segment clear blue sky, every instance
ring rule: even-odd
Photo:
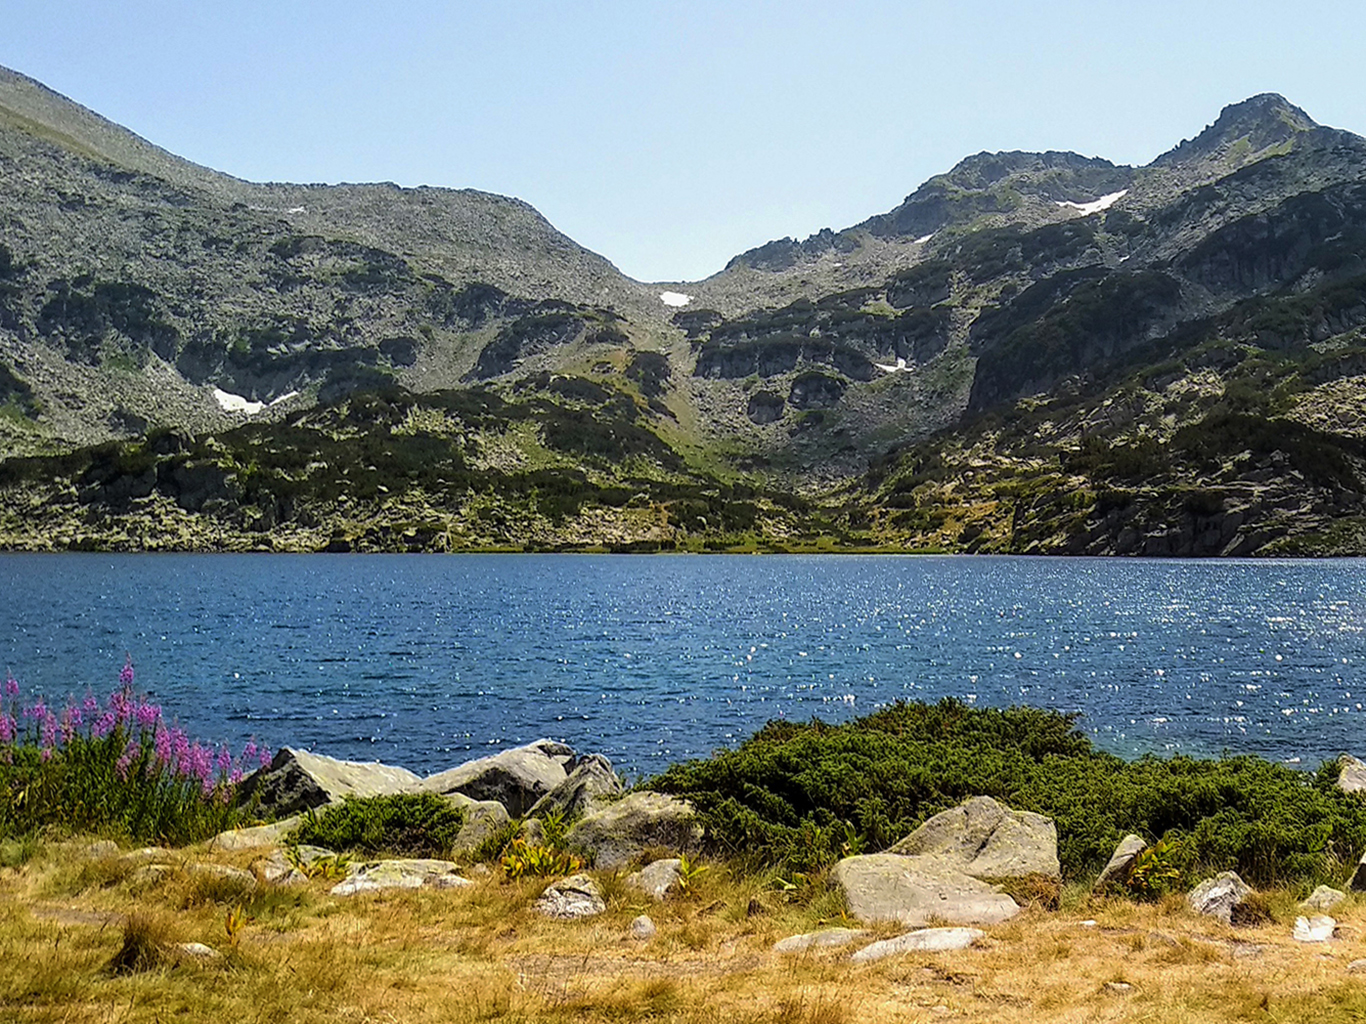
[[[1064,149],[1142,164],[1212,121],[1222,106],[1262,91],[1280,92],[1320,122],[1366,133],[1366,86],[1360,70],[1366,35],[1366,6],[1359,2],[1048,2],[833,0],[824,3],[619,0],[377,3],[358,0],[241,2],[4,0],[0,5],[0,63],[29,75],[183,157],[252,180],[371,181],[477,188],[524,198],[572,237],[642,280],[696,279],[717,271],[733,254],[777,237],[844,227],[892,207],[927,178],[977,150]]]

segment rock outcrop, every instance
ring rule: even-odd
[[[833,878],[854,917],[864,922],[896,921],[916,928],[940,920],[956,924],[994,924],[1013,918],[1021,910],[1013,899],[988,883],[969,876],[943,858],[934,856],[913,856],[886,853],[845,858],[834,867]]]
[[[893,854],[939,857],[970,877],[994,881],[1025,878],[1033,875],[1060,878],[1056,828],[1051,819],[1032,812],[1014,811],[987,796],[972,797],[962,805],[934,816],[886,851]]]
[[[366,797],[396,793],[419,782],[419,777],[406,769],[374,762],[351,762],[286,747],[280,749],[270,763],[245,778],[238,789],[238,802],[264,815],[283,817],[324,806],[348,796]]]
[[[642,791],[632,793],[577,822],[566,835],[569,846],[584,852],[599,869],[612,869],[626,864],[648,848],[659,847],[677,852],[692,850],[701,842],[703,831],[692,805],[686,801],[655,792]]]
[[[1355,793],[1366,792],[1366,763],[1350,754],[1343,754],[1339,760],[1340,771],[1336,784],[1337,788],[1348,793]]]
[[[524,816],[538,800],[564,782],[567,777],[566,765],[574,760],[574,751],[567,746],[549,739],[542,739],[529,744],[465,763],[419,781],[415,777],[411,789],[446,794],[462,794],[477,800],[495,801],[503,805],[511,816]]]
[[[608,758],[599,754],[589,754],[582,757],[564,780],[538,800],[527,813],[527,817],[540,818],[553,813],[563,814],[568,820],[581,817],[601,808],[622,794],[624,789]]]

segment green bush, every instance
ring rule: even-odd
[[[339,805],[330,806],[320,814],[310,814],[289,836],[290,843],[315,845],[334,850],[416,857],[446,857],[466,819],[463,811],[438,794],[421,793],[363,797],[348,797]]]
[[[871,852],[887,848],[929,817],[976,795],[989,795],[1016,809],[1043,813],[1056,821],[1063,877],[1079,880],[1099,870],[1125,833],[1182,843],[1187,876],[1233,868],[1252,884],[1326,879],[1366,848],[1366,802],[1335,789],[1333,765],[1313,775],[1253,757],[1208,759],[1144,757],[1131,762],[1094,750],[1068,714],[1032,708],[973,708],[948,698],[936,704],[899,703],[847,724],[771,722],[735,750],[672,766],[647,787],[687,796],[699,808],[711,844],[721,852],[750,856],[792,870],[816,870],[859,846]]]

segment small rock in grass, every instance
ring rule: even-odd
[[[605,913],[606,907],[600,889],[590,876],[578,874],[554,883],[545,890],[534,906],[539,913],[557,920],[573,920]]]
[[[457,865],[450,861],[429,859],[396,859],[369,863],[355,867],[347,878],[331,889],[331,895],[346,896],[392,889],[417,889],[425,885],[435,888],[449,888],[472,884],[457,875]]]
[[[627,876],[626,884],[648,894],[657,901],[663,900],[670,889],[676,886],[681,874],[681,860],[677,858],[655,860],[642,869]]]
[[[1196,913],[1217,918],[1226,923],[1231,923],[1235,909],[1241,906],[1254,891],[1234,872],[1226,871],[1202,882],[1189,894],[1188,901],[1191,908]]]
[[[876,942],[854,953],[850,959],[854,962],[870,962],[901,953],[914,952],[939,952],[965,949],[975,941],[984,937],[985,932],[972,928],[925,928],[890,939]]]
[[[1111,981],[1104,984],[1103,988],[1106,992],[1116,995],[1127,995],[1131,993],[1133,988],[1131,984],[1124,982]]]
[[[255,876],[245,870],[225,865],[210,863],[193,863],[188,866],[188,873],[194,876],[202,878],[238,882],[249,887],[255,885],[256,881]]]
[[[209,849],[230,852],[278,845],[302,819],[296,815],[274,823],[230,830],[218,834],[208,842]]]
[[[657,931],[656,925],[648,915],[641,914],[630,923],[629,933],[632,938],[639,940],[647,940],[653,937]]]
[[[1146,842],[1137,834],[1129,834],[1119,843],[1105,867],[1101,872],[1093,886],[1093,892],[1102,893],[1113,883],[1121,881],[1126,877],[1134,860],[1147,846]]]
[[[1326,885],[1319,885],[1309,897],[1299,904],[1301,909],[1314,910],[1326,910],[1330,909],[1347,898],[1345,892]]]
[[[778,941],[774,946],[774,951],[782,953],[803,951],[813,948],[831,948],[846,945],[866,935],[864,930],[845,928],[831,928],[815,932],[791,936]]]
[[[307,881],[307,877],[291,863],[280,850],[274,850],[270,856],[252,861],[251,870],[258,880],[266,885],[291,886],[302,884]]]
[[[1292,936],[1295,941],[1310,943],[1329,942],[1333,937],[1337,922],[1332,917],[1321,915],[1310,918],[1298,917],[1295,923]]]
[[[1366,959],[1357,959],[1348,964],[1347,971],[1353,973],[1359,973],[1366,972]]]
[[[178,952],[193,959],[201,961],[212,961],[222,959],[222,954],[217,950],[205,944],[196,942],[181,943],[176,946]]]
[[[91,842],[85,846],[83,852],[86,857],[96,859],[116,856],[120,852],[117,843],[107,839],[99,839]]]

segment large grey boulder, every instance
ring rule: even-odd
[[[676,852],[685,852],[696,847],[701,841],[703,831],[690,802],[656,792],[642,791],[633,793],[583,818],[572,827],[567,836],[569,846],[584,852],[597,868],[610,870],[626,864],[648,848],[659,847]]]
[[[1366,762],[1348,754],[1343,754],[1339,760],[1341,768],[1336,784],[1337,788],[1348,793],[1366,792]]]
[[[979,929],[956,927],[922,929],[889,939],[876,942],[854,953],[850,959],[857,963],[871,962],[893,955],[911,952],[939,952],[965,949],[985,935]]]
[[[934,816],[885,852],[894,854],[938,856],[973,878],[997,881],[1038,875],[1060,878],[1056,828],[1051,819],[1033,812],[1013,811],[988,796],[972,797],[962,805]]]
[[[397,793],[419,782],[419,777],[406,769],[377,762],[349,762],[293,748],[280,748],[270,764],[245,777],[238,789],[239,804],[256,807],[264,816],[285,817],[339,801],[346,796],[367,797]]]
[[[546,889],[534,905],[537,912],[557,920],[573,920],[605,913],[606,906],[599,888],[592,878],[585,874],[578,874],[554,883]]]
[[[893,921],[916,927],[940,920],[955,924],[994,924],[1010,919],[1021,911],[1013,899],[990,884],[967,875],[941,856],[909,856],[894,854],[852,856],[839,862],[833,870],[833,878],[854,917],[866,923]]]
[[[1231,923],[1234,913],[1254,891],[1234,872],[1226,871],[1202,882],[1189,894],[1188,901],[1191,908],[1196,913],[1217,918],[1226,923]]]
[[[581,759],[564,780],[538,800],[527,813],[527,817],[540,818],[553,813],[563,814],[568,819],[578,818],[597,810],[621,796],[624,789],[609,760],[604,755],[590,754]]]
[[[544,738],[529,744],[465,763],[421,780],[414,780],[413,790],[435,792],[448,795],[459,793],[477,800],[500,802],[511,816],[521,817],[543,796],[564,782],[567,777],[566,765],[572,763],[575,753],[566,745]]]
[[[1127,878],[1130,866],[1134,860],[1147,846],[1145,840],[1135,834],[1129,834],[1122,839],[1094,884],[1093,891],[1097,893],[1103,892],[1112,884],[1120,884]]]

